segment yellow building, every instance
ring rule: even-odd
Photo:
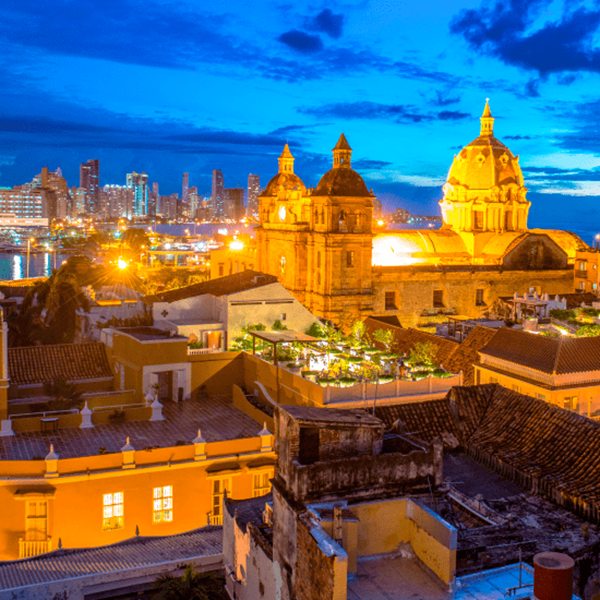
[[[494,120],[487,102],[481,120],[480,134],[454,158],[440,203],[444,225],[438,230],[409,230],[393,232],[375,232],[372,227],[373,196],[358,173],[351,169],[351,150],[343,133],[334,150],[333,168],[324,175],[315,189],[308,189],[294,172],[292,156],[287,145],[279,159],[279,172],[269,183],[260,198],[260,222],[257,232],[259,269],[275,276],[316,315],[337,322],[373,314],[396,314],[404,324],[416,324],[438,313],[457,314],[478,317],[487,312],[497,297],[535,291],[552,295],[573,292],[573,265],[577,251],[588,248],[575,234],[561,231],[529,229],[527,222],[530,205],[518,158],[492,134]]]
[[[599,292],[600,274],[600,248],[590,248],[576,252],[575,270],[574,274],[575,280],[575,290],[582,292],[589,292],[598,296]]]
[[[104,331],[107,358],[112,369],[112,386],[106,390],[104,366],[96,389],[84,388],[85,408],[47,412],[35,407],[44,397],[6,398],[11,376],[5,345],[0,353],[2,427],[0,431],[0,560],[31,556],[59,548],[88,547],[110,544],[139,535],[150,536],[171,535],[222,522],[222,502],[225,491],[233,498],[250,498],[268,493],[274,470],[273,436],[264,423],[235,407],[231,398],[233,384],[244,385],[243,358],[240,353],[188,355],[187,338],[147,327]],[[55,375],[72,373],[73,366],[57,360]],[[20,365],[22,371],[34,371],[39,362]],[[58,354],[57,347],[47,346],[41,349],[50,356]],[[84,364],[90,376],[94,374],[95,364]],[[25,363],[32,353],[20,352]]]
[[[512,329],[500,328],[484,347],[479,350],[480,361],[475,366],[475,384],[496,383],[519,393],[540,399],[556,406],[590,416],[600,410],[600,337],[571,338],[563,336],[552,338]]]

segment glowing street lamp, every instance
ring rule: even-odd
[[[121,257],[118,258],[117,265],[118,269],[122,270],[126,269],[128,265],[126,261]]]
[[[243,250],[244,246],[243,242],[239,240],[233,240],[230,244],[229,246],[230,250],[238,251]]]

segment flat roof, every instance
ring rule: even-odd
[[[127,437],[134,448],[139,451],[149,447],[174,447],[179,440],[191,445],[200,427],[204,439],[208,442],[215,442],[242,438],[257,437],[263,426],[234,406],[228,397],[210,397],[208,398],[187,400],[177,403],[166,401],[163,405],[164,421],[132,421],[116,424],[100,424],[88,429],[81,429],[77,427],[60,429],[54,432],[22,432],[6,437],[0,437],[0,460],[31,460],[35,457],[45,457],[51,443],[61,459],[98,455],[99,448],[104,447],[110,453],[120,453]]]
[[[160,329],[149,326],[145,327],[133,327],[115,328],[115,331],[128,335],[140,341],[160,340],[169,339],[178,339],[183,340],[188,339],[184,336],[176,335],[167,330]]]

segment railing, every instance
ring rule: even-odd
[[[577,327],[570,324],[566,322],[560,320],[553,317],[551,317],[551,322],[552,324],[565,329],[571,333],[576,333],[577,329]]]
[[[79,410],[75,408],[71,409],[68,409],[52,411],[37,412],[25,413],[20,413],[11,415],[10,414],[8,418],[12,420],[17,419],[33,417],[38,417],[43,418],[55,416],[74,414],[78,414]]]
[[[20,538],[19,541],[19,558],[28,558],[52,551],[52,541],[50,537],[46,540],[42,541],[27,541]]]
[[[195,348],[193,349],[188,347],[187,355],[200,355],[220,352],[222,351],[220,349],[212,348]]]
[[[145,403],[131,403],[131,404],[104,406],[93,407],[92,411],[95,412],[107,411],[124,410],[130,408],[146,407],[149,405]]]
[[[209,524],[212,525],[219,525],[219,526],[223,524],[223,516],[221,515],[209,515]]]

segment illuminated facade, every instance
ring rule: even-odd
[[[370,314],[396,314],[404,324],[417,324],[441,313],[462,314],[475,318],[485,313],[497,297],[527,292],[561,294],[573,292],[573,268],[576,252],[587,247],[576,235],[565,231],[528,229],[527,219],[530,205],[518,158],[492,134],[494,119],[486,101],[479,135],[454,158],[440,203],[443,220],[442,229],[374,232],[372,228],[374,197],[358,173],[351,169],[351,149],[343,134],[334,150],[334,167],[323,176],[316,189],[308,189],[294,171],[294,160],[287,145],[279,160],[279,171],[260,196],[260,222],[257,232],[259,270],[273,274],[316,315],[340,323]]]

